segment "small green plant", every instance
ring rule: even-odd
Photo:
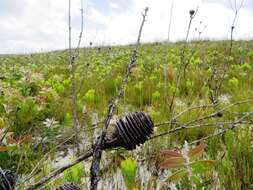
[[[39,112],[38,107],[34,100],[33,99],[29,97],[16,105],[15,106],[10,114],[11,117],[10,118],[12,122],[12,126],[11,128],[15,135],[19,136],[20,134],[24,134],[28,132],[31,126],[31,124],[37,122],[39,116]]]
[[[40,87],[39,86],[39,85],[34,82],[29,82],[31,83],[26,83],[22,85],[22,87],[21,91],[23,96],[27,97],[29,96],[33,96],[37,95],[38,92]]]
[[[252,65],[251,67],[250,63],[245,63],[241,65],[240,68],[245,71],[248,71],[252,69]]]
[[[125,159],[125,160],[121,162],[121,171],[125,181],[127,189],[130,190],[136,190],[137,188],[136,182],[135,178],[137,169],[137,165],[136,161],[131,158],[129,158]]]
[[[239,85],[239,80],[235,77],[234,77],[230,79],[229,82],[229,86],[233,89],[237,89]]]
[[[84,98],[87,103],[91,103],[94,102],[95,98],[95,90],[93,89],[92,89],[88,90],[89,91],[85,94]]]
[[[1,116],[0,119],[0,129],[4,128],[5,126],[5,122],[3,118]]]
[[[73,182],[79,184],[81,183],[82,176],[83,178],[86,174],[84,170],[84,168],[82,164],[83,163],[80,163],[72,167],[65,171],[64,172],[64,179],[68,182]]]
[[[157,91],[153,93],[152,96],[152,100],[155,101],[159,100],[161,96],[160,92],[158,91]]]

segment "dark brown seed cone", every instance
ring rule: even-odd
[[[13,172],[9,170],[4,170],[0,168],[0,190],[13,190],[15,186],[17,178],[16,174]]]
[[[81,188],[76,185],[71,183],[72,184],[65,184],[57,188],[56,190],[81,190]]]
[[[133,112],[135,113],[130,113],[116,121],[115,129],[111,137],[106,136],[105,142],[104,149],[110,148],[123,147],[128,150],[132,150],[136,148],[136,146],[138,146],[144,143],[145,143],[145,141],[149,139],[149,138],[153,132],[154,125],[153,122],[148,114],[143,112]]]

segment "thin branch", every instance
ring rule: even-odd
[[[73,135],[69,137],[62,142],[58,144],[53,148],[51,149],[46,153],[44,155],[41,159],[41,160],[37,162],[37,164],[26,178],[21,181],[23,182],[20,182],[20,183],[16,185],[16,189],[25,182],[29,180],[36,175],[39,171],[39,166],[43,163],[41,162],[45,161],[50,154],[51,153],[55,150],[63,145],[71,139],[75,137],[75,135]]]
[[[230,127],[222,130],[221,131],[210,135],[205,137],[198,140],[196,140],[190,143],[191,144],[196,144],[209,139],[214,137],[222,135],[231,130],[235,129],[238,125],[239,123],[240,125],[241,121],[247,117],[248,117],[253,114],[253,111],[250,112],[246,115],[242,117],[236,121],[230,124]],[[253,125],[253,123],[250,124]]]
[[[8,127],[8,129],[7,127],[3,133],[3,135],[0,140],[0,147],[3,141],[10,129],[10,127]]]
[[[253,99],[246,99],[248,100],[244,100],[237,102],[233,103],[224,107],[217,111],[202,117],[186,122],[188,123],[183,124],[184,126],[184,128],[194,123],[202,121],[208,119],[223,116],[219,114],[222,114],[227,110],[232,107],[248,103],[253,102]],[[192,110],[195,109],[201,108],[205,108],[205,106],[201,107],[202,106],[195,106],[197,107],[193,107],[188,109],[178,114],[180,115],[174,117],[170,120],[162,123],[156,124],[157,127],[164,125],[171,124],[175,123],[177,117],[181,116],[182,114],[187,113]],[[211,105],[206,105],[209,107],[214,107]]]
[[[201,106],[196,106],[188,108],[189,109],[183,110],[183,111],[179,113],[170,120],[168,121],[163,122],[156,124],[155,123],[155,127],[159,127],[165,125],[172,124],[170,123],[175,123],[177,119],[178,118],[184,114],[196,109],[206,109],[214,106],[212,105],[199,105]]]
[[[170,37],[171,27],[173,14],[174,6],[174,0],[172,0],[170,14],[169,24],[168,33],[168,43],[170,41]]]
[[[31,186],[26,189],[27,190],[33,190],[41,187],[50,180],[56,177],[67,169],[75,165],[88,158],[92,156],[93,153],[92,150],[90,150],[85,153],[85,154],[81,156],[73,162],[71,162],[71,163],[64,166],[56,170],[43,178],[38,182]]]
[[[139,30],[137,41],[133,50],[129,65],[128,66],[125,76],[122,81],[122,84],[119,90],[118,95],[115,100],[109,103],[107,115],[104,122],[104,126],[102,130],[102,132],[98,140],[94,146],[93,153],[93,158],[91,168],[90,170],[91,174],[90,180],[91,182],[90,189],[92,190],[96,190],[98,185],[100,168],[100,162],[102,154],[102,147],[104,143],[104,141],[110,121],[118,103],[119,99],[123,96],[123,92],[124,90],[130,74],[132,70],[136,64],[137,58],[137,51],[140,44],[140,39],[141,37],[144,24],[145,23],[148,10],[148,8],[145,8],[145,10],[142,14],[143,19]]]
[[[181,80],[182,74],[183,69],[185,64],[185,52],[187,44],[188,39],[191,26],[192,22],[192,21],[196,15],[198,11],[198,6],[196,10],[197,11],[194,11],[192,15],[191,11],[193,10],[190,11],[190,19],[187,30],[186,37],[184,43],[184,45],[181,51],[180,62],[178,72],[176,78],[176,82],[175,89],[172,96],[171,102],[169,108],[172,113],[173,113],[172,110],[174,102],[175,97]]]
[[[191,28],[192,21],[196,15],[198,11],[199,6],[198,8],[197,6],[197,8],[193,15],[190,15],[190,19],[187,30],[186,39],[185,37],[185,42],[187,42],[189,37],[189,33]]]
[[[75,143],[77,151],[77,155],[80,155],[80,148],[79,144],[80,140],[79,135],[80,129],[79,129],[80,127],[78,119],[77,110],[77,104],[76,85],[76,76],[75,78],[76,72],[76,67],[75,63],[76,59],[79,55],[79,50],[82,38],[83,28],[83,1],[81,0],[81,30],[80,32],[78,44],[74,54],[72,54],[72,49],[71,42],[72,44],[71,37],[71,0],[69,0],[69,64],[71,65],[72,83],[72,106],[73,122],[75,133]]]
[[[75,54],[74,55],[76,60],[79,56],[80,47],[81,43],[83,34],[84,24],[84,11],[83,4],[83,0],[80,0],[81,7],[80,12],[81,21],[80,28],[79,38],[77,46],[75,50]]]
[[[237,4],[236,0],[235,1],[235,5],[234,16],[233,21],[231,26],[230,39],[230,47],[229,52],[231,56],[233,45],[233,40],[234,42],[233,38],[233,35],[235,27],[236,20],[238,16],[238,14],[244,3],[244,0],[241,0],[240,6],[237,8]]]

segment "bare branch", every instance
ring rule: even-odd
[[[79,40],[77,46],[75,50],[75,54],[74,55],[76,60],[79,56],[80,47],[81,43],[83,34],[84,24],[84,11],[83,4],[83,0],[80,0],[81,7],[80,12],[81,16],[80,14],[81,19],[80,30],[79,36]]]
[[[83,1],[81,0],[81,29],[79,37],[79,41],[76,49],[73,55],[72,52],[72,47],[71,42],[72,44],[71,35],[71,0],[69,0],[69,63],[71,66],[72,84],[72,108],[73,120],[73,124],[75,132],[75,143],[77,151],[77,155],[80,155],[80,148],[79,143],[80,139],[79,138],[79,133],[80,129],[77,113],[77,104],[76,85],[76,76],[75,78],[76,72],[76,68],[75,61],[76,59],[79,55],[79,50],[81,42],[83,30]]]
[[[57,170],[56,170],[43,178],[38,182],[31,186],[26,189],[27,190],[33,190],[38,188],[44,186],[44,184],[48,182],[50,180],[56,177],[67,169],[88,158],[92,156],[92,150],[90,150],[85,153],[85,154],[81,156],[73,162],[62,167]]]
[[[123,96],[123,92],[130,74],[133,68],[136,64],[137,58],[137,51],[140,44],[140,40],[142,32],[143,27],[146,20],[147,12],[148,12],[148,8],[147,7],[142,15],[143,19],[139,30],[137,41],[133,50],[129,65],[128,66],[125,76],[122,81],[122,84],[119,90],[118,95],[115,100],[109,103],[107,115],[104,122],[104,126],[102,130],[102,132],[97,142],[94,146],[93,153],[93,158],[91,167],[90,172],[91,170],[91,182],[90,189],[92,190],[96,190],[98,185],[100,168],[100,162],[102,154],[102,148],[109,124],[115,109],[118,103],[119,99]]]
[[[160,137],[166,135],[174,133],[182,130],[187,129],[197,128],[203,126],[220,126],[223,124],[228,124],[225,122],[220,122],[204,124],[191,125],[197,122],[199,122],[212,118],[219,117],[220,114],[223,114],[224,111],[234,106],[243,104],[253,102],[252,98],[251,100],[245,100],[234,103],[227,106],[215,112],[205,116],[189,121],[186,123],[182,124],[178,127],[170,130],[166,132],[153,136],[152,139]],[[163,123],[157,124],[158,127],[163,125],[172,124],[178,124],[174,122],[176,121],[175,119]],[[249,114],[247,112],[242,118],[244,118]]]
[[[191,26],[192,22],[192,21],[196,15],[198,11],[198,6],[196,10],[190,10],[190,18],[187,30],[186,36],[183,47],[181,51],[180,62],[176,78],[176,82],[175,89],[174,89],[171,101],[169,108],[173,116],[173,107],[174,101],[177,91],[178,90],[182,75],[182,73],[184,69],[186,64],[185,63],[185,52],[187,45],[187,43]]]
[[[189,144],[196,144],[209,139],[214,137],[219,136],[224,134],[230,130],[232,130],[238,126],[243,120],[244,119],[248,117],[253,114],[253,111],[250,112],[236,121],[233,122],[229,124],[229,128],[224,129],[219,132],[212,134],[208,136],[192,142]],[[246,123],[252,125],[253,125],[253,123]]]

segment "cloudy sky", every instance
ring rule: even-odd
[[[0,0],[0,54],[11,53],[24,53],[46,51],[58,49],[63,49],[68,47],[68,0]],[[147,42],[167,40],[172,0],[83,0],[84,6],[84,19],[85,25],[82,46],[88,45],[91,40],[96,45],[111,45],[131,43],[135,41],[137,36],[137,32],[142,18],[141,13],[145,7],[149,7],[148,17],[144,27],[142,41]],[[233,21],[234,13],[235,8],[240,6],[241,0],[175,0],[174,5],[170,36],[170,40],[174,41],[184,39],[189,21],[189,10],[198,8],[198,12],[192,24],[192,29],[190,33],[190,39],[197,38],[196,27],[203,31],[202,38],[217,39],[225,39],[229,38],[230,32],[230,27]],[[234,34],[237,39],[253,39],[253,0],[244,0],[243,6],[239,13]],[[80,26],[80,0],[72,0],[72,17],[73,39],[73,47],[77,43]]]

